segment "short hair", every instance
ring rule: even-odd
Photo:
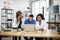
[[[34,17],[31,13],[29,16],[30,17]]]
[[[42,20],[45,20],[44,16],[42,15],[44,14],[39,14],[36,16],[36,20],[37,22],[37,17],[40,16],[41,16]]]

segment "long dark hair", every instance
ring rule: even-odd
[[[38,14],[36,18],[36,22],[37,21],[37,17],[40,16],[41,16],[42,20],[45,20],[44,16],[42,15],[44,14]]]
[[[16,20],[18,23],[18,17],[21,16],[19,15],[23,13],[21,11],[17,11],[16,14]]]

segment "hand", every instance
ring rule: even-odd
[[[38,30],[40,31],[44,31],[44,29],[42,28],[40,29]]]

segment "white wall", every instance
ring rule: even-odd
[[[0,5],[1,3],[0,8],[0,13],[1,13],[1,9],[4,5],[3,6],[3,1],[6,1],[11,3],[11,5],[8,5],[12,8],[10,9],[14,9],[14,18],[13,27],[15,25],[15,21],[16,11],[20,10],[21,11],[23,12],[27,10],[27,7],[31,6],[29,4],[29,0],[0,0]],[[0,19],[0,20],[1,23],[1,21],[1,20],[2,19]],[[1,18],[1,15],[0,16],[0,17]],[[0,23],[1,24],[0,25],[2,24]]]
[[[50,12],[53,13],[53,6],[58,5],[59,5],[59,9],[60,7],[60,0],[53,0],[53,2],[50,9]],[[60,11],[59,12],[60,14]]]
[[[60,0],[54,0],[53,6],[54,5],[59,5],[59,11],[60,9]],[[60,14],[60,11],[59,12]]]
[[[16,11],[21,10],[24,13],[23,11],[26,11],[28,6],[29,7],[29,0],[19,0],[17,1],[17,0],[16,1],[15,0],[13,1],[12,7],[13,8],[15,13],[16,13]],[[13,25],[14,27],[17,27],[15,25],[16,20],[14,20],[14,24]],[[14,16],[14,18],[17,16]],[[14,15],[15,15],[15,14]]]
[[[54,0],[53,5],[55,5],[59,4],[60,6],[60,0]]]
[[[1,0],[0,1],[0,30],[1,28],[1,9],[2,5],[1,4]]]
[[[60,0],[52,0],[53,3],[50,5],[49,12],[51,16],[52,17],[49,17],[53,19],[54,17],[53,8],[54,7],[52,6],[59,5],[59,15],[60,13]],[[50,20],[51,20],[51,19],[50,18]]]

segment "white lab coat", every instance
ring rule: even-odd
[[[15,27],[18,27],[20,21],[19,20],[17,24],[15,19]],[[24,23],[24,19],[22,19],[22,26]]]
[[[42,28],[45,30],[48,30],[48,25],[46,21],[44,19],[43,21],[42,19],[41,24],[40,26],[38,21],[37,20],[35,27],[36,30],[38,30]]]

